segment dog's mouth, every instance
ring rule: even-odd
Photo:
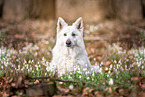
[[[68,44],[65,46],[70,47],[71,47],[71,44]]]

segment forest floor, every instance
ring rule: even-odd
[[[119,20],[105,20],[101,22],[94,24],[85,24],[84,35],[84,39],[86,47],[92,65],[97,65],[100,72],[101,73],[97,74],[84,72],[80,72],[79,67],[75,67],[77,72],[70,72],[65,75],[53,74],[49,66],[49,63],[51,59],[51,51],[55,43],[56,27],[56,21],[25,20],[20,22],[15,21],[11,22],[0,20],[0,61],[1,59],[0,66],[0,91],[1,89],[0,96],[37,96],[42,95],[49,96],[56,95],[53,97],[67,96],[71,97],[76,96],[96,97],[111,96],[117,96],[144,97],[145,95],[145,25],[145,20],[133,23],[134,22],[126,22]]]

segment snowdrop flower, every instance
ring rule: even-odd
[[[86,75],[89,74],[89,71],[86,71],[85,73]]]
[[[69,89],[71,90],[75,87],[72,85],[73,84],[69,85]]]
[[[3,69],[3,66],[0,67]]]
[[[49,44],[49,41],[45,41],[45,44]]]
[[[88,80],[91,78],[87,77],[87,81]]]
[[[93,78],[95,75],[94,71],[92,74]]]
[[[45,73],[45,76],[47,76],[47,73]]]
[[[80,67],[78,67],[78,71],[80,71]]]
[[[107,77],[109,77],[109,74],[107,74]]]
[[[100,66],[104,65],[103,64],[103,62],[101,62]]]
[[[109,85],[113,85],[113,80],[114,79],[110,78]]]
[[[68,78],[71,78],[69,74]]]
[[[125,71],[127,69],[127,65],[125,65]]]
[[[107,66],[105,69],[106,70],[108,70]]]
[[[102,73],[102,68],[100,68],[99,71],[99,73],[103,74]]]
[[[94,61],[96,61],[96,58],[93,58]]]
[[[83,71],[86,71],[87,69],[88,68],[83,68]]]
[[[115,63],[117,63],[116,59],[114,62]]]
[[[110,69],[112,69],[113,65],[112,67],[112,63],[110,66]]]
[[[35,65],[37,71],[38,71],[38,67],[39,66]]]
[[[80,74],[82,74],[82,72],[80,70],[76,71]]]

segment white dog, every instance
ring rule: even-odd
[[[87,67],[88,70],[91,70],[92,66],[90,63],[87,52],[86,53],[83,37],[83,21],[81,17],[74,23],[70,26],[60,17],[58,18],[57,27],[57,34],[56,43],[52,51],[52,55],[53,55],[52,59],[51,64],[52,65],[56,66],[58,74],[59,73],[65,73],[66,69],[68,71],[73,71],[74,69],[74,65],[80,65],[81,68]]]

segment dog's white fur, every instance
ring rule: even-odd
[[[81,68],[87,67],[89,71],[90,69],[91,71],[92,66],[89,60],[88,55],[85,49],[85,46],[83,38],[83,21],[81,17],[74,22],[71,26],[67,26],[69,25],[60,17],[58,18],[57,27],[57,34],[56,43],[52,51],[52,58],[51,65],[52,65],[56,66],[58,73],[65,73],[66,69],[68,71],[73,71],[74,69],[73,70],[74,65],[80,65]],[[67,40],[70,40],[71,42],[71,46],[69,47],[68,48],[66,44]],[[71,35],[74,34],[76,35]]]

